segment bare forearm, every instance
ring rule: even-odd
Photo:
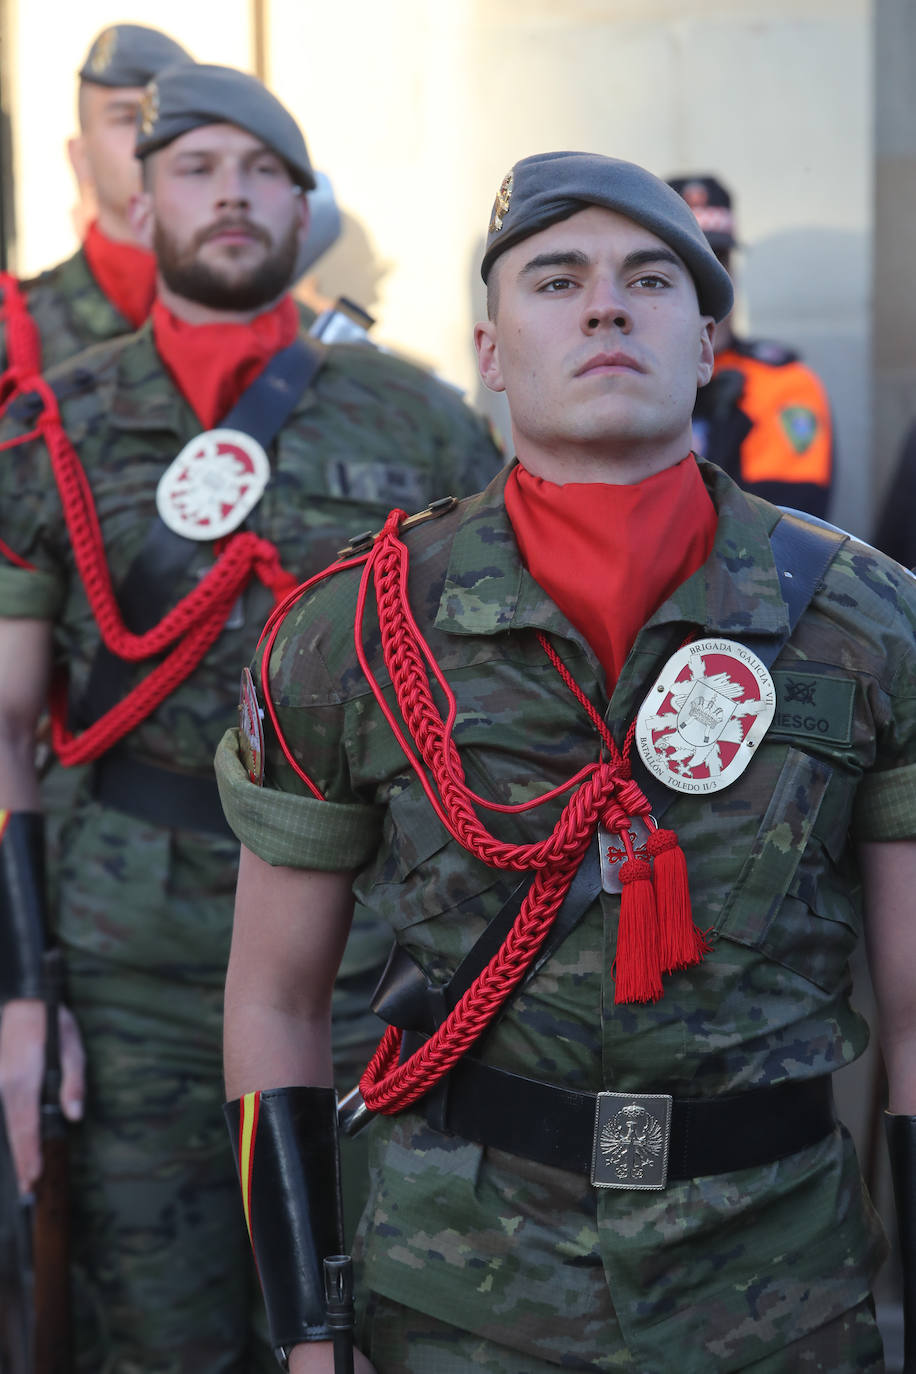
[[[864,844],[861,849],[867,909],[866,918],[870,968],[877,1001],[879,1033],[888,1076],[889,1108],[894,1114],[916,1115],[916,986],[912,975],[916,960],[916,925],[912,918],[913,893],[916,889],[916,841]]]
[[[231,1100],[253,1090],[293,1086],[333,1086],[329,1027],[326,1018],[311,1018],[273,1008],[251,1004],[234,1005],[227,987],[227,1013],[224,1043],[226,1094]]]
[[[38,810],[41,806],[37,776],[34,762],[36,726],[46,700],[50,666],[51,629],[47,622],[32,620],[13,620],[0,617],[0,808],[8,810]]]
[[[350,874],[313,872],[270,866],[242,847],[234,928],[226,985],[224,1044],[226,1087],[230,1099],[254,1090],[290,1086],[333,1086],[330,1037],[330,1006],[334,981],[348,933],[353,903]]]
[[[23,731],[16,733],[0,728],[0,809],[15,811],[37,811],[42,809],[41,799],[35,763],[35,733]]]

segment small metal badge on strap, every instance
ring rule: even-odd
[[[263,712],[259,705],[256,688],[250,671],[247,667],[242,670],[240,687],[239,712],[240,746],[242,759],[252,783],[258,786],[263,786],[264,774],[264,749]]]
[[[156,492],[157,509],[162,520],[174,533],[191,540],[211,541],[229,534],[240,525],[259,501],[270,477],[270,463],[264,448],[248,434],[232,429],[213,429],[200,434],[186,444],[161,477]]]
[[[621,865],[629,858],[621,834],[610,831],[600,824],[598,830],[599,859],[602,887],[606,893],[619,894],[623,891],[620,876]],[[645,848],[650,828],[642,816],[634,816],[629,819],[629,837],[632,843],[634,852],[638,857],[645,857]]]
[[[743,773],[772,721],[776,702],[775,686],[766,665],[744,644],[726,639],[708,638],[687,643],[668,660],[638,712],[635,743],[646,768],[669,788],[682,793],[703,794],[725,789]]]

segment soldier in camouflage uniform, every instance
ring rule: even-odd
[[[915,1111],[912,886],[916,878],[916,699],[913,664],[916,587],[901,567],[853,540],[830,542],[835,555],[791,635],[773,544],[780,511],[688,454],[694,391],[711,376],[713,324],[730,309],[730,285],[680,198],[641,168],[588,154],[550,154],[517,163],[497,196],[484,263],[491,318],[475,330],[483,380],[508,394],[518,459],[480,494],[401,533],[410,560],[405,595],[423,638],[398,628],[387,582],[361,606],[364,565],[332,569],[272,624],[254,668],[267,719],[263,777],[251,765],[251,740],[227,734],[216,761],[224,810],[243,844],[225,1021],[228,1111],[238,1133],[244,1202],[263,1278],[284,1270],[294,1235],[299,1275],[307,1274],[307,1226],[319,1261],[334,1235],[314,1204],[317,1124],[330,1074],[321,1011],[354,896],[393,927],[402,982],[387,977],[378,1005],[405,1034],[361,1079],[372,1118],[373,1187],[361,1230],[363,1312],[356,1370],[392,1374],[544,1374],[556,1368],[640,1374],[883,1370],[870,1288],[885,1247],[848,1135],[831,1114],[829,1076],[863,1052],[868,1029],[850,1003],[849,956],[867,921],[895,1113]],[[680,690],[666,667],[706,641],[734,656],[771,654],[770,729],[695,763],[636,734],[664,778],[654,795],[685,854],[693,916],[705,937],[651,988],[622,993],[623,955],[662,960],[650,943],[671,903],[650,826],[643,859],[585,893],[561,943],[520,961],[520,915],[503,947],[489,940],[488,988],[521,963],[514,991],[469,1030],[452,980],[520,882],[505,847],[546,843],[553,827],[575,828],[575,862],[594,850],[596,806],[573,803],[604,777],[627,802],[620,830],[635,847],[641,805],[615,760],[644,701],[652,720]],[[298,1295],[264,1280],[272,1331],[294,1374],[333,1369],[328,1330],[302,1282]],[[279,1120],[285,1104],[301,1118],[301,1157],[276,1174],[261,1122]],[[729,718],[729,670],[706,684],[696,717]],[[425,717],[414,715],[429,662],[454,694],[453,724],[440,689]],[[442,1048],[455,1068],[423,1097],[428,1063]],[[367,555],[381,580],[397,517]],[[258,1221],[284,1208],[291,1221],[282,1245]],[[567,861],[565,848],[538,862],[546,885]],[[644,1174],[669,1139],[668,1175]],[[554,521],[554,509],[585,524],[584,537]],[[698,546],[671,558],[700,529]]]
[[[67,147],[79,185],[90,192],[98,211],[84,242],[71,257],[21,284],[21,291],[40,338],[42,368],[47,369],[90,346],[126,334],[139,326],[148,314],[155,288],[155,262],[150,252],[136,244],[127,218],[130,199],[140,188],[139,168],[134,157],[134,129],[144,86],[162,68],[179,60],[191,60],[179,44],[163,33],[141,25],[121,24],[105,28],[93,41],[79,72],[79,134]],[[3,367],[18,361],[4,350]]]
[[[140,600],[160,599],[154,620],[193,593],[232,541],[252,540],[268,585],[252,578],[198,666],[99,760],[61,839],[60,900],[51,920],[66,957],[69,1011],[64,1017],[64,1107],[71,1119],[81,1116],[80,1036],[86,1055],[85,1108],[73,1136],[75,1280],[79,1320],[77,1367],[82,1371],[159,1374],[272,1368],[271,1350],[253,1332],[260,1303],[248,1301],[254,1278],[220,1111],[220,1012],[239,847],[223,821],[211,769],[216,743],[234,714],[238,670],[284,579],[289,584],[326,564],[353,531],[376,524],[393,502],[424,503],[457,486],[469,491],[491,476],[500,463],[488,429],[450,388],[395,356],[357,344],[319,349],[319,369],[270,444],[270,481],[239,534],[215,541],[175,537],[157,517],[156,485],[175,457],[211,422],[200,416],[214,405],[217,422],[277,346],[295,308],[287,294],[256,303],[256,284],[293,262],[309,221],[304,194],[312,175],[302,134],[285,109],[253,78],[224,68],[184,66],[162,72],[144,108],[137,150],[147,167],[139,221],[181,259],[181,270],[163,268],[152,318],[136,335],[94,348],[50,374],[65,433],[73,441],[97,512],[107,574],[120,594],[147,543],[169,534],[162,567],[145,567]],[[0,569],[0,780],[13,823],[38,807],[27,737],[52,665],[68,674],[72,725],[87,724],[141,681],[163,656],[132,664],[116,657],[99,680],[100,636],[44,441],[32,440],[6,450],[0,482],[5,561]],[[22,1186],[38,1171],[34,1116],[42,1015],[28,976],[4,1010],[0,1074]],[[366,924],[352,942],[336,1003],[339,1071],[346,1085],[378,1033],[365,1001],[386,943]],[[28,395],[15,402],[1,429],[3,442],[32,430],[43,398]]]

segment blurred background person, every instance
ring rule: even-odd
[[[699,390],[694,415],[694,441],[697,451],[723,468],[740,486],[777,504],[790,506],[820,517],[827,515],[834,467],[833,436],[829,402],[823,384],[790,347],[769,340],[742,338],[735,334],[731,314],[717,325],[715,337],[715,371],[709,384]],[[688,202],[717,258],[733,277],[732,256],[737,243],[731,194],[717,178],[705,174],[669,177],[669,184]]]
[[[180,44],[159,30],[134,23],[108,26],[94,38],[79,72],[78,109],[79,133],[67,142],[67,151],[80,194],[77,216],[81,245],[70,257],[20,285],[21,298],[38,332],[40,369],[45,370],[90,346],[136,330],[148,316],[154,297],[156,268],[153,254],[137,243],[128,218],[129,201],[140,191],[140,167],[134,156],[136,122],[144,87],[163,66],[191,58]],[[22,374],[35,370],[33,356],[22,354],[22,335],[9,314],[20,302],[10,298],[16,283],[4,282],[3,383],[8,393]]]

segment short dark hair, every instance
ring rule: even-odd
[[[487,316],[490,321],[495,321],[497,313],[499,293],[498,289],[499,263],[495,262],[490,272],[486,284],[486,300]]]

